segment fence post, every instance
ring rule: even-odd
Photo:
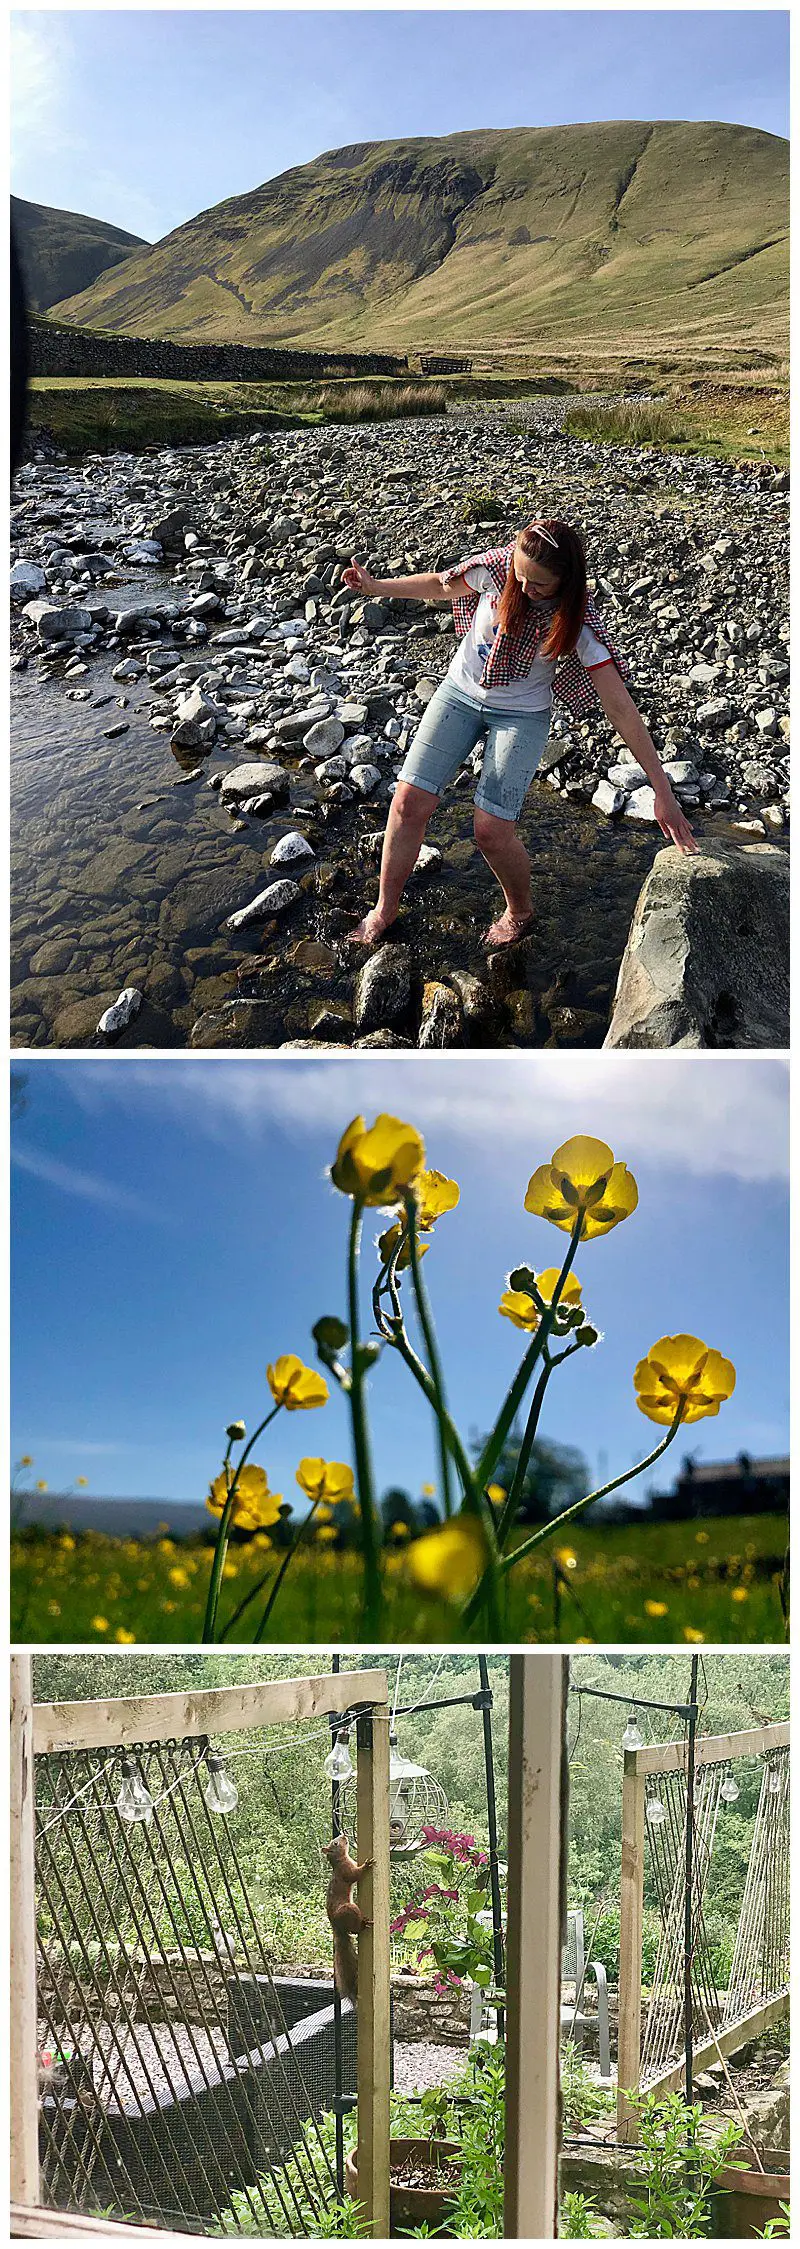
[[[357,2027],[358,2155],[359,2197],[374,2239],[386,2240],[389,2236],[389,2105],[391,2058],[390,2020],[389,1857],[389,1715],[385,1707],[359,1717],[357,1729],[357,1850],[359,1861],[369,1858],[374,1864],[359,1888],[359,1902],[372,1925],[359,1938],[358,2018]]]
[[[34,1874],[35,1803],[31,1656],[20,1654],[11,1656],[10,1921],[10,2010],[11,2048],[10,2093],[11,2125],[10,2176],[12,2201],[29,2207],[39,2204],[39,2186],[35,1883]]]
[[[504,2236],[508,2239],[549,2239],[555,2237],[558,2181],[560,1978],[564,1907],[565,1793],[566,1786],[565,1721],[568,1674],[567,1660],[554,1655],[510,1657],[508,1824],[508,1865],[506,2142]]]
[[[628,2096],[639,2090],[641,2062],[642,1950],[644,1862],[645,1778],[637,1768],[638,1751],[625,1751],[622,1796],[622,1848],[621,1865],[617,2121],[618,2139],[624,2142],[635,2138],[637,2123]]]

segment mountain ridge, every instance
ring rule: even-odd
[[[41,312],[49,310],[64,296],[91,285],[100,273],[124,260],[134,250],[151,247],[145,239],[87,215],[43,205],[11,195],[11,212],[17,248],[30,310]]]
[[[788,143],[752,127],[629,119],[597,125],[510,128],[347,144],[210,207],[49,308],[66,322],[179,339],[416,348],[420,337],[442,346],[499,341],[540,346],[627,331],[652,340],[682,334],[782,339],[785,327]]]

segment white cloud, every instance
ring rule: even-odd
[[[125,1214],[160,1223],[167,1217],[166,1210],[157,1210],[113,1180],[106,1180],[35,1150],[13,1148],[11,1158],[13,1165],[48,1185],[71,1195],[103,1205]]]
[[[69,112],[73,51],[67,18],[56,13],[18,12],[11,16],[10,41],[11,82],[11,132],[14,155],[22,160],[46,149],[51,155],[54,144],[73,145],[65,126]]]
[[[96,1114],[111,1100],[126,1107],[143,1095],[146,1107],[179,1120],[186,1133],[231,1145],[232,1134],[262,1144],[276,1128],[317,1137],[323,1129],[331,1148],[352,1115],[387,1110],[413,1119],[429,1138],[431,1158],[446,1163],[441,1142],[464,1141],[485,1147],[489,1163],[501,1163],[509,1151],[524,1150],[534,1168],[560,1140],[579,1130],[607,1138],[621,1158],[702,1176],[781,1181],[788,1177],[788,1068],[782,1060],[754,1057],[597,1054],[565,1051],[554,1054],[408,1057],[354,1055],[346,1060],[215,1059],[68,1065],[69,1090]]]

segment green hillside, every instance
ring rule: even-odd
[[[759,130],[714,123],[619,123],[455,134],[447,138],[365,144],[338,149],[200,215],[56,306],[60,319],[143,335],[419,350],[431,345],[535,350],[712,351],[739,348],[773,365],[785,351],[788,279],[788,143]]]
[[[88,289],[106,269],[115,267],[135,250],[149,247],[142,238],[83,215],[54,209],[11,196],[11,214],[29,305],[33,311],[45,311],[60,299]]]

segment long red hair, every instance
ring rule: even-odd
[[[527,559],[540,565],[558,578],[558,586],[554,596],[555,612],[540,651],[543,656],[558,659],[574,649],[584,622],[587,596],[587,578],[585,550],[580,535],[575,528],[558,519],[548,519],[524,528],[518,535],[515,545]],[[499,628],[513,638],[520,636],[528,611],[529,599],[516,577],[512,556],[498,611]],[[549,534],[548,540],[541,536],[542,530]]]

